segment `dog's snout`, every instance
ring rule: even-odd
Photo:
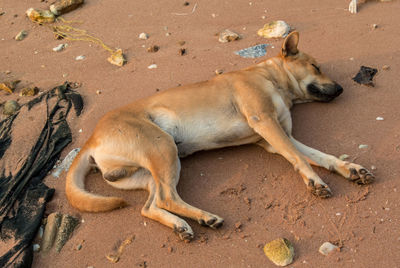
[[[342,86],[335,82],[336,97],[337,96],[339,96],[343,91],[343,90]]]

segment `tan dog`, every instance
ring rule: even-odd
[[[119,189],[146,189],[149,193],[149,197],[141,212],[143,216],[148,217],[174,229],[183,240],[188,241],[193,238],[193,232],[188,223],[176,215],[193,219],[203,225],[218,229],[223,223],[223,218],[187,204],[179,196],[176,189],[179,180],[180,168],[180,157],[184,157],[197,151],[253,143],[260,145],[269,152],[281,154],[298,170],[309,190],[315,195],[325,198],[331,195],[330,189],[311,168],[310,163],[336,172],[346,178],[359,184],[371,183],[375,177],[360,165],[346,162],[308,147],[297,141],[291,136],[292,128],[290,109],[294,103],[314,101],[328,102],[342,93],[342,87],[321,73],[316,60],[297,49],[299,34],[293,31],[284,41],[280,55],[242,70],[217,76],[208,81],[170,89],[145,99],[140,100],[106,114],[99,122],[90,138],[86,143],[73,163],[67,176],[66,191],[68,199],[73,206],[83,211],[95,212],[112,210],[126,205],[123,199],[115,197],[105,197],[89,193],[84,190],[85,175],[89,172],[92,166],[97,166],[101,171],[106,182]]]

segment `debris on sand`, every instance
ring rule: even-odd
[[[20,94],[20,96],[34,96],[38,94],[39,92],[39,88],[37,87],[25,87],[27,88],[23,88]]]
[[[7,81],[0,83],[0,90],[3,90],[8,92],[9,93],[13,93],[17,85],[20,81],[21,80],[15,80],[13,81]]]
[[[47,10],[42,10],[31,8],[26,11],[26,15],[34,22],[41,23],[51,23],[55,21],[55,17],[53,13],[51,11]]]
[[[326,243],[323,243],[319,249],[319,252],[324,255],[327,256],[333,251],[340,251],[340,248],[333,244],[329,242],[324,242]]]
[[[235,54],[240,56],[244,58],[256,58],[264,56],[266,53],[266,46],[267,48],[268,44],[260,44],[255,46],[247,48],[237,51],[234,52]]]
[[[147,48],[147,52],[152,53],[158,52],[157,51],[161,48],[157,45],[153,45]]]
[[[264,27],[258,30],[257,34],[265,38],[278,38],[285,37],[288,35],[291,28],[290,27],[286,22],[279,20],[277,21],[272,21],[264,25]]]
[[[17,112],[20,108],[20,105],[14,100],[9,100],[5,102],[3,106],[3,114],[6,115],[12,115]]]
[[[352,78],[354,81],[360,84],[364,84],[365,85],[374,87],[373,81],[372,81],[374,76],[375,76],[378,71],[377,69],[369,67],[363,66],[361,66],[359,71],[356,75],[356,76]]]
[[[156,69],[157,67],[157,65],[156,64],[152,64],[147,67],[149,69]]]
[[[139,39],[143,40],[147,40],[149,37],[149,35],[148,34],[143,32],[144,33],[140,33],[139,35]]]
[[[80,6],[84,3],[84,0],[57,0],[54,4],[50,5],[50,10],[54,15],[58,16],[66,13],[70,11],[74,10]]]
[[[80,55],[76,57],[75,60],[80,61],[85,59],[86,57],[84,55]]]
[[[219,42],[224,43],[225,43],[237,40],[241,38],[240,35],[228,29],[226,29],[221,32],[220,31],[219,38]]]
[[[76,148],[74,149],[68,153],[68,154],[64,159],[59,165],[55,167],[55,171],[52,173],[53,177],[58,178],[63,171],[68,171],[73,161],[78,154],[80,150],[80,148]]]
[[[357,147],[360,149],[367,149],[369,146],[365,144],[361,144]]]
[[[15,36],[15,40],[18,41],[22,41],[28,34],[28,32],[24,30],[21,31]]]
[[[277,239],[272,241],[268,243],[264,246],[264,252],[267,257],[275,264],[279,266],[285,266],[290,264],[293,262],[294,254],[294,249],[292,245],[288,239],[284,238],[279,238]]]
[[[117,263],[119,261],[122,254],[126,246],[132,243],[135,238],[135,235],[130,235],[122,242],[117,251],[118,252],[114,254],[114,253],[106,255],[106,257],[109,261],[113,263]]]
[[[187,52],[186,48],[180,48],[179,51],[179,55],[182,56],[186,55],[187,53]]]
[[[79,223],[79,219],[67,214],[63,214],[56,212],[57,213],[52,213],[48,216],[41,245],[44,252],[48,252],[53,246],[55,243],[55,248],[57,252],[60,252],[62,248],[69,239],[72,233]]]
[[[55,52],[59,52],[61,51],[69,45],[67,44],[59,44],[59,45],[53,48],[52,50]]]
[[[122,49],[117,49],[116,51],[112,53],[110,57],[107,59],[110,63],[121,67],[122,66],[126,63],[126,60],[124,55],[122,51]]]

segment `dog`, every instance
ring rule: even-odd
[[[351,0],[350,4],[349,5],[349,9],[350,13],[354,13],[353,14],[357,13],[357,7],[358,1],[356,0]],[[391,0],[378,0],[381,2],[389,2],[393,0]],[[365,3],[366,0],[364,0]]]
[[[360,165],[344,161],[306,146],[293,138],[290,109],[293,104],[314,101],[328,102],[339,96],[343,90],[341,86],[323,74],[314,58],[298,50],[299,32],[292,32],[284,40],[280,54],[255,65],[241,70],[219,75],[207,81],[170,89],[107,113],[98,123],[92,135],[85,144],[72,164],[66,179],[66,195],[71,205],[81,211],[94,212],[107,211],[127,205],[122,198],[101,196],[84,191],[84,183],[85,177],[92,167],[97,167],[108,184],[121,189],[146,189],[150,195],[141,211],[142,215],[157,221],[171,228],[185,241],[190,241],[194,235],[188,223],[178,216],[190,218],[205,226],[218,229],[223,223],[223,218],[190,205],[183,201],[176,190],[180,174],[180,157],[184,157],[199,151],[246,144],[257,144],[269,152],[279,154],[286,158],[300,174],[306,186],[312,194],[324,198],[331,197],[331,190],[312,169],[310,164],[323,167],[340,175],[358,184],[368,184],[374,180],[374,175]]]

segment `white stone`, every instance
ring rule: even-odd
[[[364,144],[360,144],[359,147],[359,149],[367,149],[368,147],[368,145]]]
[[[139,39],[145,40],[149,38],[148,34],[143,32],[144,33],[139,34]]]
[[[67,47],[67,44],[59,44],[59,45],[53,48],[52,50],[55,52],[59,52],[63,50],[63,49]]]
[[[156,64],[152,64],[147,67],[149,69],[153,69],[157,68],[157,65]]]
[[[382,117],[376,117],[376,120],[379,121],[383,121],[385,119]]]
[[[333,250],[339,251],[339,248],[335,245],[334,245],[329,242],[324,242],[326,243],[323,243],[319,249],[319,252],[324,255],[327,256],[333,251],[335,251]]]
[[[258,35],[263,37],[266,38],[275,38],[286,37],[288,34],[290,30],[290,26],[285,22],[280,20],[276,21],[272,21],[264,25],[265,26],[257,31]]]
[[[81,56],[78,56],[74,59],[78,61],[80,60],[84,60],[86,57],[83,55],[79,55]]]

